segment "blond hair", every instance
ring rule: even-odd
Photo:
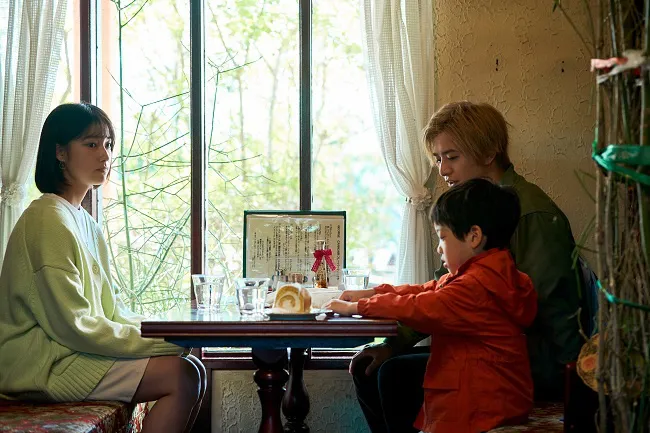
[[[438,135],[444,132],[450,135],[455,144],[463,154],[480,164],[493,155],[499,167],[504,170],[508,168],[511,163],[508,154],[509,137],[508,132],[508,124],[502,114],[490,104],[484,103],[477,104],[467,101],[461,101],[444,105],[432,116],[423,132],[423,140],[427,156],[432,164],[435,164],[435,157],[433,153],[433,142]]]

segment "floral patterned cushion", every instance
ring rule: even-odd
[[[537,403],[533,409],[529,417],[529,421],[525,425],[509,426],[505,426],[491,430],[487,433],[562,433],[564,430],[563,415],[564,417],[564,405],[561,403]]]
[[[129,405],[113,401],[62,403],[50,404],[38,404],[23,402],[0,400],[0,432],[7,433],[139,433],[142,426],[142,421],[147,412],[147,404]]]

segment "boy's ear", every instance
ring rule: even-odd
[[[486,236],[483,233],[481,228],[477,225],[473,225],[470,229],[467,238],[470,242],[470,246],[474,249],[482,248],[485,244],[487,240]]]

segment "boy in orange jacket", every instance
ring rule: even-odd
[[[517,270],[507,247],[519,220],[520,208],[516,193],[484,179],[473,179],[453,187],[439,197],[431,215],[439,241],[438,250],[449,273],[439,279],[420,285],[395,286],[384,284],[371,289],[343,292],[339,300],[330,301],[327,307],[342,315],[361,314],[365,316],[396,319],[418,331],[432,335],[431,350],[423,383],[424,402],[414,426],[424,432],[447,433],[476,433],[490,430],[500,425],[521,423],[526,420],[533,403],[533,388],[524,329],[532,323],[537,310],[537,296],[529,276]]]

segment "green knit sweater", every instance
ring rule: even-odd
[[[9,239],[0,277],[0,392],[9,396],[26,396],[56,401],[80,401],[87,397],[118,358],[139,358],[163,355],[176,355],[182,353],[183,348],[159,339],[142,338],[140,331],[141,316],[136,316],[126,309],[114,291],[110,274],[108,247],[99,227],[85,210],[75,218],[74,212],[56,196],[44,195],[29,206],[17,222]],[[79,226],[78,219],[82,220],[87,230]]]

